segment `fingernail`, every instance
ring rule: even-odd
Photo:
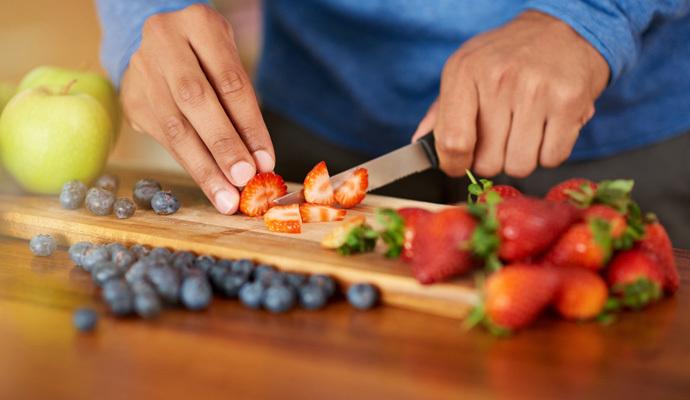
[[[238,196],[226,190],[221,190],[216,193],[215,197],[215,201],[216,207],[219,212],[223,214],[228,214],[235,210],[238,206],[239,200]]]
[[[230,174],[236,186],[243,186],[255,175],[255,171],[253,167],[248,163],[244,161],[240,161],[232,166],[230,170]]]
[[[257,170],[260,172],[269,172],[273,170],[275,166],[275,162],[272,156],[267,152],[263,150],[259,150],[253,153],[253,157],[257,165]]]

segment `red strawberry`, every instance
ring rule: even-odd
[[[556,311],[564,318],[581,320],[593,318],[601,314],[608,299],[608,288],[604,280],[598,273],[578,267],[561,267],[553,269],[558,273],[559,283],[553,304]]]
[[[657,221],[645,225],[645,233],[643,238],[636,243],[634,247],[648,252],[658,264],[662,272],[663,278],[663,287],[668,293],[673,293],[678,289],[680,282],[679,274],[676,265],[671,242],[667,232],[663,226]]]
[[[483,304],[479,307],[484,315],[484,323],[491,329],[500,331],[505,330],[511,331],[523,328],[532,323],[550,303],[555,295],[558,284],[558,277],[553,269],[537,265],[519,264],[513,264],[505,267],[489,276],[485,283]]]
[[[608,261],[612,253],[612,242],[609,232],[608,234],[609,227],[606,222],[599,220],[577,223],[568,228],[565,233],[559,237],[555,244],[550,248],[544,259],[545,262],[557,266],[563,266],[580,267],[595,271],[602,269]]]
[[[368,185],[368,173],[366,169],[362,168],[358,168],[351,177],[346,180],[343,184],[336,189],[334,193],[336,203],[345,208],[351,208],[358,204],[364,199]]]
[[[441,210],[423,219],[423,223],[417,223],[412,245],[413,256],[412,261],[412,273],[421,283],[426,284],[437,282],[470,271],[475,264],[468,246],[473,232],[478,222],[465,208],[455,207]]]
[[[612,294],[620,300],[622,306],[634,309],[639,309],[661,298],[664,284],[664,278],[661,270],[650,254],[643,250],[636,250],[632,249],[619,253],[610,261],[607,278]]]
[[[346,210],[332,206],[326,205],[321,205],[308,203],[304,203],[298,208],[301,216],[302,222],[306,223],[313,222],[318,222],[341,221],[343,220],[346,213]]]
[[[547,193],[544,198],[550,201],[567,201],[574,197],[579,203],[580,201],[579,197],[584,196],[591,198],[596,193],[598,186],[598,184],[587,179],[581,178],[573,178],[562,182],[552,187]]]
[[[508,185],[495,185],[485,190],[479,197],[477,201],[479,203],[485,203],[486,201],[487,192],[491,191],[497,193],[500,197],[500,198],[505,200],[509,198],[522,196],[522,194],[519,190],[512,186]]]
[[[583,210],[583,216],[584,220],[599,219],[606,221],[609,225],[609,233],[612,239],[620,238],[623,234],[627,226],[626,218],[623,214],[608,205],[600,204],[595,204],[588,207]]]
[[[291,205],[279,206],[275,206],[269,209],[264,215],[264,223],[269,230],[277,232],[296,233],[300,233],[302,221],[301,221],[299,205],[297,204],[289,204]]]
[[[239,208],[242,213],[251,216],[258,216],[262,215],[270,208],[274,206],[273,201],[278,198],[284,196],[287,192],[287,187],[282,177],[273,173],[262,173],[254,176],[241,191]]]
[[[498,224],[498,234],[500,241],[498,252],[499,258],[506,261],[519,261],[536,256],[548,248],[576,221],[581,217],[578,209],[568,203],[554,202],[527,196],[508,198],[496,205],[496,220]]]
[[[403,246],[401,255],[401,259],[408,261],[412,260],[413,256],[413,250],[412,245],[416,230],[416,225],[423,222],[425,218],[433,214],[431,211],[415,207],[407,207],[396,210],[397,212],[403,220],[404,224],[403,242]]]
[[[330,181],[330,177],[325,162],[321,161],[308,173],[304,181],[304,195],[306,202],[316,204],[332,205],[335,201],[334,193]]]

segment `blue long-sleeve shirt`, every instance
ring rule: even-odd
[[[594,46],[605,58],[611,70],[611,80],[596,104],[596,113],[581,131],[570,158],[576,160],[600,157],[658,142],[690,130],[690,0],[657,0],[639,1],[615,0],[497,0],[490,2],[467,0],[370,0],[365,2],[346,0],[264,0],[264,46],[257,73],[256,89],[266,105],[333,142],[349,148],[376,155],[406,144],[429,106],[438,95],[441,71],[446,60],[463,42],[477,34],[504,24],[526,9],[536,9],[562,19]],[[117,86],[131,56],[140,44],[143,21],[152,14],[181,9],[200,0],[96,0],[103,31],[101,54],[103,64]]]

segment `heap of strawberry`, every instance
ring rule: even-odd
[[[573,320],[601,319],[623,309],[639,309],[659,300],[666,294],[673,294],[679,287],[679,276],[675,264],[671,243],[664,227],[651,215],[644,215],[630,196],[634,182],[625,180],[594,182],[584,179],[571,179],[554,186],[544,198],[528,196],[509,186],[492,184],[485,180],[478,182],[469,174],[472,180],[468,205],[448,208],[435,212],[417,208],[404,208],[397,210],[380,210],[377,216],[386,229],[377,233],[389,246],[388,257],[398,257],[411,263],[412,274],[423,284],[431,284],[483,268],[482,299],[468,320],[469,325],[481,323],[495,333],[506,333],[526,327],[548,309],[552,309],[563,318]],[[325,248],[349,242],[350,249],[358,250],[355,238],[347,236],[347,228],[332,234]],[[365,221],[350,224],[359,230],[358,237],[374,237]]]
[[[322,160],[307,175],[304,181],[304,195],[306,202],[302,204],[293,204],[282,206],[276,206],[273,201],[287,194],[287,187],[282,177],[273,173],[261,173],[254,176],[241,191],[239,208],[241,212],[249,216],[263,216],[265,225],[269,230],[277,232],[296,233],[301,233],[302,223],[317,222],[342,221],[346,213],[345,209],[353,207],[361,202],[365,196],[368,185],[368,174],[366,169],[358,168],[340,187],[333,189],[326,165]]]

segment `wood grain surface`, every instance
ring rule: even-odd
[[[240,213],[229,216],[219,214],[194,182],[186,176],[160,172],[142,172],[121,169],[109,171],[120,177],[118,196],[131,198],[133,184],[141,178],[153,178],[178,195],[183,206],[174,215],[160,216],[149,210],[137,210],[132,218],[120,220],[113,214],[109,216],[95,216],[85,209],[67,210],[61,207],[56,196],[0,195],[0,235],[28,239],[38,234],[51,234],[61,246],[85,240],[101,244],[120,242],[130,245],[138,243],[228,258],[248,258],[257,262],[271,264],[282,270],[334,275],[344,291],[351,283],[370,282],[381,288],[383,302],[390,305],[455,318],[463,318],[477,300],[472,276],[432,285],[421,285],[411,276],[409,263],[384,257],[385,247],[381,242],[373,253],[343,256],[332,250],[320,248],[319,243],[326,233],[337,226],[339,222],[303,224],[301,234],[276,233],[267,230],[261,217],[249,217]],[[417,206],[429,209],[438,209],[445,206],[373,195],[368,195],[361,204],[349,210],[345,219],[363,215],[371,225],[378,226],[374,214],[377,208],[398,208],[408,206]],[[300,186],[290,185],[293,190]]]
[[[320,311],[295,310],[283,316],[245,308],[237,301],[214,298],[210,308],[200,313],[170,308],[154,320],[110,316],[100,297],[100,291],[81,268],[71,265],[65,246],[48,257],[35,257],[29,252],[28,240],[0,237],[0,399],[288,399],[422,399],[687,399],[690,392],[690,338],[690,251],[676,251],[682,282],[678,294],[637,313],[623,313],[610,325],[565,322],[546,315],[529,328],[509,338],[495,338],[482,329],[464,331],[457,320],[385,306],[366,312],[353,309],[342,298]],[[84,334],[75,330],[70,320],[77,307],[91,307],[101,315],[96,331]]]

